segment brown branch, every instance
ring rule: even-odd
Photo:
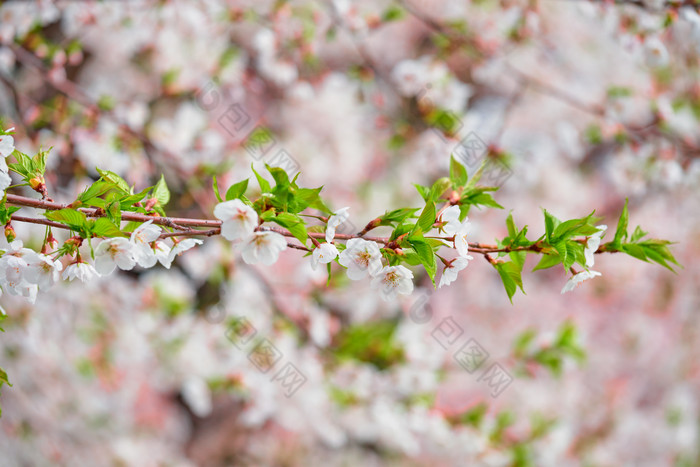
[[[221,234],[221,221],[217,220],[163,217],[156,217],[138,213],[122,212],[122,219],[127,221],[144,222],[151,221],[155,224],[166,226],[213,227],[206,230],[189,229],[173,232],[165,232],[160,235],[160,239],[175,237],[211,237]],[[529,246],[521,246],[513,248],[508,246],[500,248],[496,245],[475,242],[468,244],[470,252],[484,255],[489,262],[497,261],[488,255],[492,253],[506,253],[523,251],[537,253],[541,253],[543,249],[539,241]],[[7,203],[11,205],[29,207],[50,210],[58,210],[71,207],[70,205],[29,198],[17,195],[7,194]],[[335,240],[347,240],[358,238],[383,244],[388,248],[397,248],[399,239],[391,241],[389,237],[367,237],[360,234],[335,234]],[[67,225],[46,219],[14,215],[10,218],[14,221],[43,225],[59,229],[72,230]],[[288,238],[295,238],[295,235],[288,231],[277,227],[259,226],[254,230],[264,232],[274,232]],[[104,211],[98,208],[79,208],[89,217],[104,217]],[[307,236],[313,240],[325,238],[325,233],[319,232],[307,232]],[[287,243],[288,247],[308,252],[313,251],[306,246]],[[449,243],[455,239],[452,237],[429,237]],[[614,252],[602,245],[595,253]],[[586,240],[578,240],[582,243]]]

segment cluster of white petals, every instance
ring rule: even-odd
[[[94,265],[87,262],[79,256],[65,267],[60,260],[24,247],[22,241],[18,240],[13,241],[6,250],[0,250],[0,287],[9,294],[22,296],[32,303],[36,300],[37,292],[47,290],[61,279],[68,281],[78,280],[88,282],[93,279],[111,274],[115,269],[130,270],[139,265],[145,268],[154,267],[158,262],[169,269],[175,257],[197,245],[202,244],[201,240],[188,238],[177,243],[172,248],[164,242],[158,240],[162,230],[148,221],[137,228],[128,239],[123,237],[109,238],[100,242],[94,250]]]
[[[8,166],[6,160],[7,157],[12,154],[15,148],[13,135],[0,135],[0,190],[4,191],[12,184],[8,171]],[[13,131],[12,127],[7,131]]]
[[[255,231],[259,223],[259,218],[256,211],[239,199],[235,199],[219,203],[214,210],[215,217],[222,221],[221,231],[222,236],[230,241],[240,241],[243,247],[242,252],[242,259],[249,264],[261,263],[265,265],[271,265],[278,261],[280,252],[287,248],[286,239],[279,233],[268,231]]]
[[[13,295],[24,296],[31,304],[35,302],[38,290],[45,290],[49,288],[58,280],[62,265],[59,261],[55,261],[48,256],[24,247],[22,241],[16,240],[10,244],[8,249],[3,251],[3,255],[0,259],[0,285],[3,290]]]
[[[467,217],[464,221],[459,221],[460,215],[460,206],[451,206],[442,213],[441,221],[447,223],[441,228],[445,233],[450,236],[454,235],[454,246],[461,257],[469,260],[474,259],[468,253],[468,240],[467,238],[471,231],[472,227]]]
[[[577,273],[568,280],[561,292],[563,294],[567,292],[572,291],[582,282],[603,274],[599,272],[589,269],[594,266],[594,254],[598,249],[607,229],[607,225],[599,225],[597,227],[598,231],[589,237],[588,237],[584,251],[585,261],[585,270]]]
[[[382,298],[388,301],[395,298],[396,294],[409,294],[413,292],[412,272],[403,266],[383,266],[380,249],[377,243],[359,238],[353,238],[348,241],[344,250],[339,255],[339,263],[347,268],[347,275],[352,280],[359,280],[368,276],[372,278],[372,286],[380,290]]]
[[[468,258],[458,257],[453,260],[448,266],[447,264],[443,272],[439,284],[439,288],[449,285],[457,279],[458,272],[464,269],[468,266]]]
[[[592,279],[597,276],[601,276],[601,273],[596,271],[590,270],[585,270],[576,274],[569,279],[563,288],[561,292],[563,294],[571,291],[575,289],[577,285],[586,280]]]

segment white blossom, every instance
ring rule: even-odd
[[[346,245],[346,249],[341,252],[339,256],[339,263],[348,268],[347,272],[348,276],[351,280],[358,280],[363,278],[367,275],[374,276],[382,269],[381,254],[378,245],[374,242],[358,238],[353,238],[348,241]]]
[[[34,254],[28,262],[29,266],[26,271],[25,276],[26,280],[31,283],[37,285],[40,290],[45,290],[53,286],[60,278],[60,273],[64,267],[59,260],[54,260],[48,256],[43,254]]]
[[[397,293],[406,295],[412,293],[413,289],[413,272],[403,266],[398,266],[387,266],[382,269],[377,276],[372,279],[372,286],[376,288],[380,288],[382,293],[382,298],[388,301],[396,297]]]
[[[337,257],[339,253],[337,248],[334,244],[330,243],[321,243],[318,247],[314,249],[312,256],[312,268],[316,269],[319,263],[324,264],[330,263],[332,261]]]
[[[651,37],[646,40],[644,46],[644,54],[647,65],[656,68],[667,66],[669,62],[669,54],[663,42],[658,37]]]
[[[0,159],[0,191],[4,192],[12,183],[11,177],[10,177],[8,172],[9,170],[5,158],[12,154],[14,150],[14,138],[10,135],[0,135]],[[11,129],[7,131],[13,130]]]
[[[451,206],[443,211],[440,217],[440,221],[446,223],[446,224],[442,226],[442,230],[449,235],[454,235],[462,224],[459,219],[460,213],[460,207],[455,205]]]
[[[0,259],[0,285],[12,295],[18,295],[23,296],[28,299],[32,304],[35,301],[38,288],[36,284],[30,283],[27,279],[26,274],[29,268],[29,263],[35,260],[37,253],[30,249],[24,248],[21,240],[15,240],[9,246],[9,248]]]
[[[134,246],[133,252],[136,263],[145,268],[149,268],[155,265],[157,261],[157,259],[153,249],[150,244],[159,238],[161,231],[160,227],[152,224],[152,221],[148,221],[140,226],[132,233],[130,241]]]
[[[211,391],[205,380],[200,377],[191,376],[182,384],[182,396],[184,401],[192,411],[193,413],[199,417],[205,417],[211,413],[212,409],[212,396]]]
[[[465,257],[467,258],[461,257],[457,258],[452,261],[449,266],[446,266],[443,272],[438,288],[440,288],[444,285],[448,285],[455,281],[458,275],[458,272],[466,268],[469,260],[474,258],[470,256]]]
[[[459,255],[466,259],[472,259],[468,253],[468,241],[467,237],[471,231],[471,224],[466,217],[464,221],[459,221],[460,211],[459,206],[451,206],[444,211],[441,216],[441,221],[447,223],[441,228],[445,233],[450,236],[454,235],[454,245]]]
[[[335,212],[327,221],[327,225],[325,239],[326,237],[326,242],[330,243],[334,239],[337,227],[339,226],[347,220],[349,216],[349,207],[344,207]]]
[[[99,274],[92,265],[84,262],[77,262],[69,265],[63,272],[62,276],[64,280],[72,281],[76,278],[83,282],[87,282],[92,279],[99,277]]]
[[[198,245],[203,244],[202,240],[196,239],[188,238],[177,243],[170,251],[168,259],[169,263],[172,263],[173,260],[184,252]]]
[[[172,259],[170,259],[171,247],[163,241],[156,241],[154,249],[154,254],[157,262],[160,262],[165,268],[170,269],[172,263]]]
[[[8,173],[1,170],[0,171],[0,191],[4,192],[12,183],[11,177],[10,177]],[[0,161],[4,161],[4,159],[0,159]]]
[[[265,265],[270,265],[275,263],[278,259],[279,253],[287,248],[287,243],[285,238],[281,235],[275,232],[261,231],[263,232],[254,232],[246,242],[242,254],[243,260],[248,264],[252,264],[261,263]]]
[[[442,227],[442,229],[446,234],[451,236],[454,235],[454,245],[460,256],[466,259],[472,259],[468,254],[468,242],[467,237],[471,231],[471,224],[466,217],[464,221],[459,220],[460,214],[460,210],[459,206],[451,206],[444,211],[441,216],[441,222],[446,223]]]
[[[9,135],[0,135],[0,156],[5,158],[12,154],[15,148],[14,144],[14,140],[13,136]]]
[[[598,231],[588,238],[584,252],[585,260],[585,266],[589,268],[594,266],[594,254],[598,249],[600,245],[602,237],[607,229],[607,225],[598,225]]]
[[[563,294],[570,291],[574,290],[577,285],[582,282],[597,276],[601,276],[601,273],[596,271],[590,270],[585,270],[578,273],[569,279],[563,288],[561,292]]]
[[[136,245],[125,238],[118,237],[105,240],[100,243],[95,250],[95,268],[98,273],[102,275],[107,275],[113,272],[116,266],[123,270],[130,270],[136,265],[135,254]]]
[[[232,241],[244,239],[252,235],[258,224],[258,214],[253,208],[245,204],[239,199],[235,199],[217,204],[214,210],[214,215],[222,221],[221,230],[221,235],[228,240]]]

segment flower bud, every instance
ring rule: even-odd
[[[45,190],[45,181],[42,175],[36,175],[36,176],[29,180],[29,184],[33,190],[38,191],[36,192],[41,192],[43,187]]]
[[[9,223],[5,225],[4,233],[6,238],[8,242],[8,243],[12,243],[16,238],[16,234],[14,229],[10,223]]]
[[[145,205],[144,208],[146,211],[150,211],[158,202],[159,201],[155,198],[151,198],[147,200]]]

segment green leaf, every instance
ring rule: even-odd
[[[447,190],[451,187],[451,183],[450,179],[446,177],[442,177],[434,182],[430,190],[429,196],[429,200],[434,202],[438,200],[445,192]]]
[[[308,236],[304,221],[298,216],[294,214],[281,212],[276,217],[269,219],[286,228],[305,246]]]
[[[14,150],[13,154],[17,162],[8,164],[8,168],[13,171],[23,176],[26,182],[33,177],[33,170],[34,172],[33,162],[31,158],[25,154],[17,150]]]
[[[494,265],[501,278],[509,299],[512,305],[512,298],[518,287],[524,293],[521,275],[521,267],[513,261],[509,262],[503,263],[495,263]]]
[[[41,151],[36,154],[32,159],[32,167],[34,174],[44,175],[46,168],[46,159],[50,150],[45,151]]]
[[[506,226],[508,230],[509,235],[500,242],[503,247],[507,246],[514,247],[526,246],[530,246],[535,243],[530,241],[526,238],[528,227],[524,226],[522,230],[518,230],[514,222],[511,211],[506,220]]]
[[[558,254],[544,254],[539,262],[532,271],[535,271],[550,268],[559,264],[562,262],[562,257]]]
[[[228,189],[225,196],[227,201],[239,198],[244,195],[248,187],[249,179],[246,179],[233,185]]]
[[[620,250],[635,258],[643,261],[648,262],[646,254],[643,247],[642,247],[637,244],[630,243],[626,243],[621,245]]]
[[[409,239],[409,242],[420,260],[421,263],[425,268],[434,286],[435,284],[435,278],[437,267],[436,258],[432,247],[425,241],[417,239]]]
[[[392,5],[383,12],[382,17],[382,22],[389,22],[399,20],[405,16],[405,10],[397,5]]]
[[[468,174],[465,167],[454,158],[454,156],[451,156],[450,165],[450,179],[452,183],[455,188],[462,187],[467,183],[468,179]]]
[[[597,228],[592,225],[594,211],[586,217],[577,219],[573,219],[563,222],[556,226],[551,235],[551,241],[554,242],[558,240],[565,240],[574,236],[580,235],[585,236],[590,235],[597,232]]]
[[[640,226],[637,226],[630,238],[630,242],[634,243],[639,241],[640,240],[648,234],[649,233],[643,230],[642,230]]]
[[[569,240],[560,240],[552,245],[558,253],[564,266],[567,270],[576,262],[583,265],[585,262],[583,254],[584,249],[583,245],[575,241]]]
[[[675,272],[673,268],[669,263],[680,266],[668,247],[671,242],[664,240],[651,239],[634,244],[623,244],[622,246],[624,251],[629,254],[645,261],[650,260],[657,263],[673,272]],[[639,250],[634,250],[634,254],[629,251],[633,249],[633,245],[640,249],[641,249],[641,255]],[[645,258],[641,258],[642,254]]]
[[[330,214],[333,212],[320,197],[321,187],[313,189],[307,188],[294,188],[292,192],[294,197],[293,198],[290,210],[296,213],[302,212],[304,210],[309,207],[321,211],[321,212]]]
[[[108,192],[113,188],[113,184],[104,180],[100,179],[95,182],[89,187],[84,190],[77,198],[80,202],[86,204],[90,204],[89,201],[93,198],[97,198],[102,196]]]
[[[5,225],[11,220],[11,216],[15,213],[20,210],[20,207],[13,206],[7,207],[6,204],[6,199],[4,196],[0,202],[0,225]]]
[[[430,198],[430,188],[418,184],[414,184],[414,185],[421,196],[426,203]]]
[[[628,206],[628,199],[626,199],[623,209],[619,219],[616,231],[615,236],[612,242],[613,247],[619,248],[623,241],[627,236],[627,228],[629,219]]]
[[[509,253],[509,258],[510,256],[512,262],[516,264],[519,268],[521,272],[524,266],[527,254],[525,251],[515,251]]]
[[[338,359],[364,362],[372,365],[381,370],[386,369],[404,360],[402,347],[394,336],[398,321],[394,320],[383,320],[349,326],[344,328],[334,340],[335,346],[330,349]]]
[[[436,218],[436,210],[435,205],[432,201],[427,203],[422,212],[415,227],[421,229],[422,232],[426,233],[431,230]]]
[[[528,329],[519,335],[514,342],[513,346],[514,352],[514,356],[517,358],[523,358],[527,355],[528,351],[536,336],[536,332],[532,329]]]
[[[269,182],[259,174],[255,170],[252,164],[251,163],[251,168],[256,177],[262,192],[265,193],[271,192],[271,186]]]
[[[221,196],[218,184],[218,181],[215,175],[213,178],[213,189],[216,197],[219,203],[223,202],[223,200]]]
[[[485,158],[481,163],[477,170],[468,181],[465,187],[466,190],[469,190],[475,187],[480,180],[483,175],[485,169],[488,164],[488,158]]]
[[[1,368],[0,369],[0,388],[2,388],[3,384],[7,384],[8,386],[12,387],[12,385],[9,381],[7,373]],[[0,418],[2,415],[2,410],[0,406]]]
[[[510,238],[514,238],[516,237],[518,232],[513,219],[512,215],[512,211],[511,211],[506,219],[506,224],[508,231],[509,236]]]
[[[380,221],[379,225],[391,225],[394,223],[401,223],[414,216],[418,209],[410,208],[401,208],[386,213],[378,218]]]
[[[498,187],[475,187],[466,190],[459,201],[464,205],[483,206],[503,209],[503,206],[497,203],[489,192],[493,192],[498,190]]]
[[[163,175],[161,177],[153,189],[153,197],[157,199],[161,207],[166,206],[170,199],[170,192],[168,188]]]
[[[95,236],[100,237],[120,237],[124,236],[120,229],[107,218],[99,218],[94,221],[94,224],[90,226],[91,233]]]
[[[77,231],[81,231],[87,228],[88,226],[87,218],[84,213],[73,209],[66,208],[61,210],[45,212],[45,216],[49,219],[67,225],[73,230]]]
[[[110,202],[105,206],[105,211],[108,217],[115,225],[119,226],[121,222],[121,206],[115,195]]]
[[[562,222],[546,210],[543,210],[545,218],[545,228],[547,243],[551,243],[552,238],[554,229]]]
[[[135,211],[139,209],[134,207],[134,203],[141,202],[145,198],[150,190],[150,188],[146,188],[139,193],[135,194],[128,194],[119,198],[120,208],[122,210]],[[124,192],[120,190],[120,193],[124,194]]]
[[[290,181],[289,180],[288,175],[284,169],[277,167],[271,167],[266,164],[266,167],[273,177],[277,186],[280,187],[286,187],[290,185]]]
[[[98,169],[96,169],[101,176],[103,180],[107,181],[113,185],[113,187],[126,194],[131,194],[130,186],[128,184],[124,179],[117,174],[113,172],[105,170]]]

